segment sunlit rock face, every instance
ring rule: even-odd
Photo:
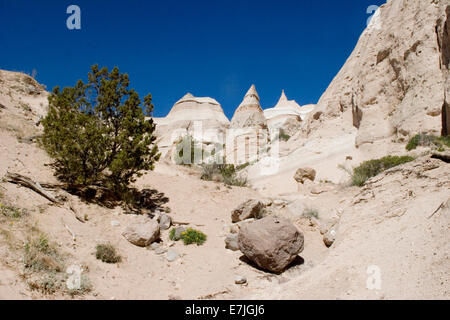
[[[195,97],[189,93],[176,102],[167,116],[163,118],[153,118],[157,126],[156,134],[158,137],[157,143],[165,159],[171,159],[175,145],[181,137],[188,135],[193,137],[195,140],[208,145],[218,143],[223,143],[226,130],[231,124],[225,115],[221,106],[215,99],[207,97]]]
[[[268,124],[269,129],[272,130],[283,129],[287,135],[293,135],[300,129],[301,123],[312,110],[314,109],[315,105],[309,105],[302,107],[294,100],[288,100],[283,89],[282,94],[277,104],[272,108],[264,110],[264,114]]]
[[[312,130],[321,128],[323,121],[340,116],[348,110],[352,113],[352,125],[358,129],[355,145],[359,146],[388,138],[400,143],[419,132],[434,134],[448,133],[448,108],[450,96],[449,64],[450,52],[450,2],[446,0],[391,0],[380,7],[361,36],[355,49],[341,70],[318,102],[318,106],[311,118]]]
[[[267,122],[264,116],[263,110],[260,105],[260,99],[258,94],[254,85],[253,84],[245,96],[242,102],[237,109],[231,121],[231,128],[236,129],[246,128],[263,129],[267,129]]]

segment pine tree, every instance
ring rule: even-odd
[[[145,119],[151,115],[153,109],[152,98],[150,94],[145,97],[142,103],[137,92],[133,89],[129,89],[129,79],[127,74],[121,74],[116,66],[110,73],[107,68],[99,69],[98,65],[93,65],[91,70],[87,84],[80,80],[74,87],[67,87],[62,90],[58,87],[54,88],[49,98],[49,111],[42,123],[44,127],[42,143],[47,152],[55,159],[56,174],[58,178],[69,184],[71,188],[98,185],[106,186],[116,192],[122,192],[146,170],[153,170],[155,162],[159,160],[160,155],[156,143],[154,133],[156,126],[152,119]]]

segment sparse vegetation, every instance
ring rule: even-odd
[[[441,137],[425,134],[417,134],[409,140],[408,144],[406,146],[406,150],[410,151],[415,149],[420,146],[430,147],[438,149],[442,151],[445,147],[449,147],[450,149],[450,136],[445,137]]]
[[[276,136],[275,140],[277,140],[278,139],[283,141],[286,142],[291,138],[291,136],[285,133],[285,131],[281,128],[278,135]]]
[[[59,252],[55,245],[50,242],[45,234],[41,233],[33,226],[29,231],[31,234],[38,233],[38,235],[26,242],[24,246],[24,252],[23,261],[25,268],[24,278],[26,279],[30,289],[39,291],[45,294],[64,293],[72,295],[81,295],[89,292],[93,289],[87,275],[80,273],[78,286],[70,290],[67,284],[70,279],[70,275],[65,272],[66,261],[64,256]]]
[[[121,262],[122,259],[120,255],[118,255],[115,248],[110,244],[100,244],[96,246],[96,258],[106,263],[112,264],[116,263]]]
[[[3,216],[14,219],[18,219],[27,214],[27,210],[25,209],[21,209],[13,206],[5,205],[1,203],[0,204],[0,212]]]
[[[172,228],[169,233],[169,239],[173,241],[179,241],[180,239],[181,238],[177,237],[176,233],[176,229],[174,228]]]
[[[318,210],[314,208],[308,207],[303,212],[303,216],[308,217],[319,219],[319,214]]]
[[[64,268],[64,262],[62,256],[58,252],[53,245],[51,245],[45,235],[41,234],[40,236],[29,241],[25,244],[24,249],[24,260],[25,268],[36,272],[43,271],[58,272],[62,272]]]
[[[201,245],[206,241],[207,237],[203,232],[190,228],[187,229],[187,230],[181,233],[181,240],[183,240],[184,244],[187,245],[194,244]]]
[[[353,169],[352,176],[352,185],[363,186],[368,179],[377,175],[386,170],[397,166],[414,160],[414,158],[410,156],[387,156],[380,159],[366,161],[361,164],[357,167]]]
[[[223,182],[227,185],[231,186],[246,187],[248,182],[247,178],[239,174],[239,170],[240,171],[247,167],[250,164],[248,163],[243,164],[236,167],[232,164],[218,164],[214,163],[210,164],[202,164],[202,173],[201,180],[211,181],[215,179],[215,177],[220,177],[222,182]]]

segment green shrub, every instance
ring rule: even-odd
[[[223,181],[226,185],[242,187],[246,187],[248,182],[246,177],[241,176],[238,172],[242,170],[250,164],[248,163],[243,164],[236,167],[232,164],[220,164],[213,163],[209,164],[202,164],[202,173],[201,180],[211,181],[215,174],[220,175]]]
[[[25,268],[29,269],[33,271],[41,271],[62,272],[64,268],[64,261],[62,257],[58,252],[54,246],[50,244],[46,236],[45,235],[41,235],[34,239],[30,240],[25,244],[24,251],[24,260]]]
[[[44,131],[41,143],[46,150],[55,160],[54,166],[58,177],[72,187],[88,186],[100,184],[107,186],[119,194],[145,170],[152,170],[160,155],[156,146],[154,133],[156,126],[151,119],[145,119],[152,114],[153,107],[151,95],[145,96],[143,104],[134,88],[129,90],[129,79],[127,74],[121,74],[118,68],[114,68],[110,73],[107,68],[101,69],[96,65],[91,68],[88,83],[83,83],[80,79],[74,87],[67,87],[62,90],[58,87],[54,88],[49,98],[49,112],[42,122]]]
[[[303,212],[303,216],[309,217],[313,217],[317,219],[319,219],[319,213],[317,209],[313,208],[306,208]]]
[[[177,241],[181,239],[180,238],[176,236],[176,229],[174,228],[170,230],[169,235],[169,239],[173,241]]]
[[[120,255],[118,255],[115,248],[110,244],[100,244],[96,246],[96,258],[101,261],[106,263],[110,263],[111,264],[121,262],[122,259]]]
[[[27,214],[27,210],[18,208],[13,206],[3,205],[1,202],[0,205],[0,212],[3,216],[14,219],[18,219]]]
[[[415,149],[420,146],[423,146],[436,148],[442,150],[446,147],[450,147],[450,136],[444,137],[440,137],[431,135],[423,134],[417,134],[409,140],[408,144],[406,146],[406,150],[410,151]]]
[[[200,231],[190,228],[187,229],[187,230],[181,233],[181,240],[183,240],[184,244],[187,245],[194,244],[201,245],[206,241],[207,237],[205,234]]]
[[[414,160],[414,158],[409,156],[387,156],[380,159],[366,161],[361,164],[353,170],[352,180],[352,184],[358,186],[363,186],[366,181],[372,177],[373,177],[388,169]]]

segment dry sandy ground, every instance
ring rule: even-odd
[[[319,179],[340,181],[338,165],[349,154],[356,163],[371,153],[354,149],[354,131],[344,131],[333,140],[326,141],[338,123],[330,123],[322,133],[324,139],[295,140],[285,148],[285,160],[280,175],[252,181],[258,191],[250,188],[228,188],[219,183],[201,181],[196,170],[161,163],[137,181],[137,187],[154,189],[169,199],[165,205],[171,209],[170,215],[176,222],[185,222],[207,234],[208,239],[203,246],[185,246],[178,241],[172,248],[180,254],[180,258],[172,262],[152,250],[133,246],[121,234],[133,217],[120,208],[110,209],[93,204],[84,203],[75,197],[66,194],[82,215],[89,218],[84,224],[78,221],[67,204],[56,206],[32,191],[6,182],[0,182],[1,202],[25,209],[30,213],[17,222],[0,220],[0,299],[71,299],[70,295],[45,295],[29,288],[23,276],[23,244],[30,226],[41,229],[66,257],[68,263],[84,266],[94,291],[76,299],[311,299],[390,299],[449,298],[449,232],[450,164],[424,156],[414,162],[389,171],[374,178],[363,188],[332,184],[332,190],[312,195],[311,188],[326,184],[308,185],[298,192],[291,171],[306,164],[317,165]],[[305,248],[298,263],[281,275],[275,275],[258,270],[240,259],[243,254],[225,249],[224,239],[231,223],[231,211],[244,200],[269,196],[282,202],[277,213],[289,217],[305,235]],[[34,143],[29,143],[27,138],[39,132],[40,128],[35,125],[47,94],[25,98],[32,112],[17,104],[25,94],[19,90],[8,93],[18,74],[2,73],[3,85],[0,95],[0,103],[7,108],[0,111],[0,178],[8,171],[24,174],[40,182],[56,182],[49,166],[51,159]],[[95,245],[106,242],[113,244],[124,259],[120,264],[112,265],[96,260]],[[331,248],[325,248],[319,229],[331,219],[340,219],[337,240]],[[374,266],[380,271],[381,285],[379,289],[367,289],[368,268]],[[319,220],[302,217],[303,210],[308,207],[318,209]],[[245,276],[249,282],[245,286],[233,284],[236,276]],[[168,230],[162,233],[162,245],[169,246]],[[19,245],[11,245],[10,233],[19,239]],[[66,226],[77,236],[75,244]],[[401,146],[391,145],[392,150],[399,151]],[[321,157],[309,159],[315,153]],[[386,151],[373,146],[380,153]]]

